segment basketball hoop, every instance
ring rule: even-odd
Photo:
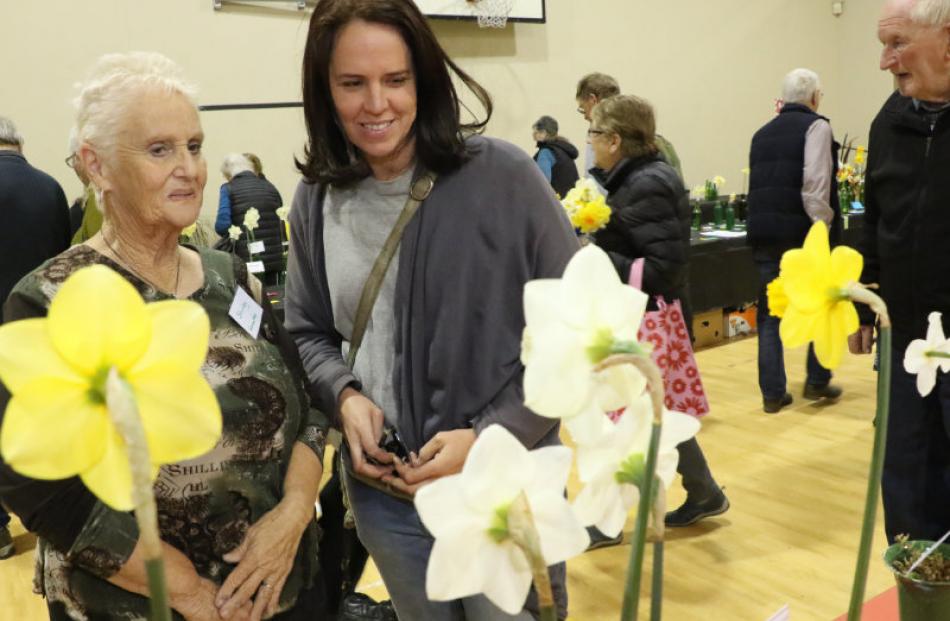
[[[508,17],[513,7],[514,0],[466,0],[472,12],[477,18],[479,27],[484,28],[505,28]]]

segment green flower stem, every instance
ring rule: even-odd
[[[862,611],[879,495],[887,432],[889,409],[891,370],[891,330],[889,325],[885,327],[882,322],[879,341],[879,351],[880,355],[877,391],[877,410],[871,462],[858,556],[847,620],[852,621],[860,621]]]
[[[653,542],[653,566],[651,596],[651,600],[650,617],[651,621],[659,621],[662,617],[663,565],[664,563],[664,543],[661,538]]]
[[[119,375],[114,367],[109,370],[106,382],[106,402],[111,419],[126,443],[131,471],[136,518],[140,533],[140,540],[143,547],[150,594],[150,621],[171,621],[171,615],[163,562],[162,545],[159,533],[156,506],[152,487],[151,472],[148,444],[131,387]]]
[[[515,499],[507,510],[508,528],[508,533],[512,540],[525,554],[529,562],[533,576],[535,588],[538,594],[541,621],[557,621],[558,617],[547,565],[541,552],[540,538],[535,525],[530,506],[523,491]]]
[[[637,617],[640,590],[642,579],[642,566],[645,550],[648,521],[652,512],[651,501],[654,497],[654,488],[661,484],[655,477],[662,426],[662,418],[664,402],[664,387],[662,377],[658,368],[648,356],[628,354],[611,355],[594,368],[598,372],[617,364],[631,364],[638,368],[647,380],[647,388],[650,393],[653,409],[653,421],[643,480],[636,520],[623,603],[621,614],[621,621],[635,621]],[[661,557],[653,562],[659,565],[659,576],[655,573],[653,579],[653,587],[658,599],[662,596],[662,552]],[[662,541],[662,527],[657,528],[657,541]],[[655,614],[659,614],[658,608]]]

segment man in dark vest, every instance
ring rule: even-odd
[[[578,149],[566,139],[558,135],[559,123],[551,116],[542,116],[533,126],[533,137],[537,144],[538,150],[533,157],[544,175],[559,197],[563,198],[569,190],[573,188],[579,178],[576,166],[574,162],[579,155]]]
[[[22,153],[23,140],[12,121],[0,116],[0,213],[3,219],[3,226],[0,230],[0,247],[2,251],[0,263],[0,306],[21,278],[47,260],[69,248],[71,234],[68,206],[62,187],[52,177],[30,165]],[[10,517],[0,505],[0,559],[8,558],[16,552],[9,528]]]
[[[785,77],[783,87],[783,105],[778,115],[754,134],[750,154],[750,181],[748,201],[747,242],[751,245],[760,276],[760,291],[757,311],[759,384],[763,397],[763,408],[766,413],[775,413],[793,402],[793,397],[786,389],[783,348],[779,335],[779,318],[769,314],[767,285],[778,276],[781,257],[786,250],[801,246],[811,225],[819,220],[830,227],[832,244],[839,237],[840,221],[837,196],[837,149],[828,120],[816,113],[822,96],[817,74],[807,69],[795,69]],[[808,346],[804,395],[805,399],[833,401],[841,395],[841,389],[830,384],[831,372],[820,365],[815,355],[813,345]]]

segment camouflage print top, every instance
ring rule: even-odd
[[[201,575],[220,584],[234,567],[221,558],[241,542],[249,526],[279,502],[293,444],[300,441],[322,458],[328,421],[322,414],[310,408],[299,359],[290,339],[269,312],[265,316],[258,338],[252,338],[227,315],[239,282],[248,290],[245,266],[226,253],[200,249],[206,283],[189,298],[205,308],[211,323],[209,350],[202,371],[220,401],[223,417],[223,435],[214,449],[199,458],[162,467],[154,487],[162,539],[183,552]],[[37,562],[36,589],[48,599],[55,617],[63,613],[75,620],[144,620],[147,616],[147,600],[103,580],[117,571],[131,555],[139,534],[133,514],[114,511],[97,501],[68,549],[57,549],[40,534]],[[60,284],[78,268],[97,263],[110,267],[131,282],[148,302],[170,298],[88,246],[76,246],[45,263],[17,284],[5,307],[6,321],[44,315]],[[314,521],[305,533],[281,597],[281,611],[292,607],[300,590],[312,586],[317,569],[317,527]],[[41,512],[68,513],[72,506],[27,507],[35,518],[24,522],[55,523],[56,517]],[[75,478],[62,484],[77,485]]]

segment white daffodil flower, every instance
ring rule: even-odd
[[[938,369],[944,372],[950,371],[950,342],[945,337],[942,326],[941,313],[936,311],[930,313],[928,317],[929,325],[925,339],[917,339],[912,341],[905,350],[904,363],[904,369],[909,373],[917,375],[916,384],[918,390],[922,396],[928,395],[934,388]]]
[[[493,425],[482,431],[469,453],[461,473],[441,478],[421,488],[415,495],[415,505],[422,521],[435,538],[427,569],[426,594],[432,601],[449,601],[482,593],[507,614],[515,614],[522,610],[532,582],[532,574],[528,559],[508,534],[508,513],[513,503],[522,493],[526,497],[541,544],[541,553],[547,566],[560,562],[584,552],[590,539],[563,495],[571,464],[571,450],[562,446],[546,447],[529,452],[513,435],[501,426]]]
[[[231,240],[238,240],[240,237],[242,232],[240,227],[232,225],[228,229],[228,234]]]
[[[594,366],[615,351],[618,344],[636,345],[637,334],[649,297],[620,281],[613,265],[606,253],[594,245],[588,245],[576,253],[567,266],[562,279],[542,279],[529,282],[525,287],[524,302],[526,322],[522,350],[522,361],[525,366],[524,387],[526,405],[540,415],[555,418],[569,418],[580,414],[600,398],[596,391],[605,378],[597,378],[593,372]],[[632,389],[636,395],[642,392],[645,382],[640,373],[635,371],[610,374],[606,379],[621,379],[635,383]]]
[[[256,208],[252,207],[246,211],[244,218],[244,226],[249,230],[253,230],[257,228],[259,223],[260,216],[259,212]]]
[[[281,221],[287,221],[289,215],[290,207],[286,206],[278,207],[275,212],[278,217]]]
[[[615,537],[623,528],[629,509],[638,502],[652,429],[651,402],[648,394],[643,394],[628,406],[615,424],[605,414],[601,418],[614,428],[602,436],[598,444],[578,445],[577,456],[578,473],[584,487],[573,504],[582,523],[595,526],[608,537]],[[665,489],[672,484],[678,461],[677,445],[692,437],[698,432],[700,425],[697,419],[689,415],[664,410],[656,473]]]

